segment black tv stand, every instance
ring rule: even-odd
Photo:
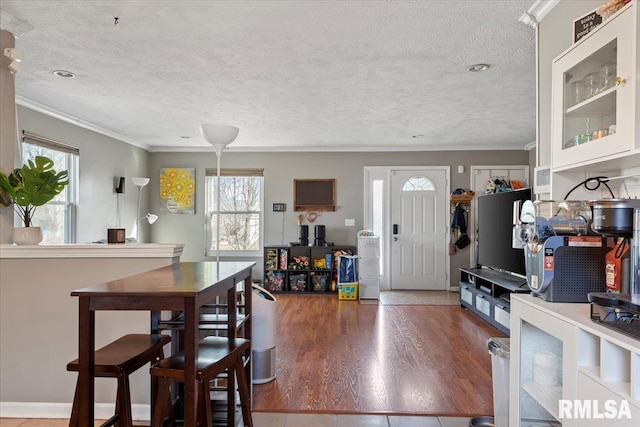
[[[531,293],[524,278],[500,271],[483,268],[460,268],[461,277],[459,285],[461,306],[466,308],[481,318],[506,334],[510,335],[510,294],[515,293]]]

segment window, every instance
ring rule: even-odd
[[[216,234],[217,215],[220,215],[220,255],[261,255],[262,241],[263,207],[263,170],[244,170],[221,169],[220,186],[220,207],[218,211],[217,200],[217,171],[213,169],[206,169],[206,217],[207,241],[206,256],[212,256],[216,255],[216,244],[218,240]]]
[[[75,214],[77,202],[77,196],[79,149],[23,131],[22,157],[24,163],[38,156],[46,156],[54,161],[54,169],[58,171],[69,170],[69,183],[62,192],[51,201],[44,205],[37,208],[33,219],[34,225],[42,227],[43,243],[50,244],[56,244],[75,243]],[[18,218],[15,226],[22,226]]]
[[[411,191],[435,191],[435,187],[432,181],[427,178],[423,176],[415,176],[406,181],[403,186],[402,191],[406,192]]]
[[[384,261],[385,263],[384,255],[383,236],[385,236],[383,219],[384,217],[384,181],[380,179],[372,180],[372,193],[371,197],[372,201],[372,212],[373,216],[372,229],[375,235],[380,236],[379,242],[380,244],[380,269],[379,273],[381,277],[384,275]]]

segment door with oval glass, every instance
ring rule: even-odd
[[[449,263],[447,254],[448,216],[447,203],[448,189],[448,167],[432,167],[427,168],[400,170],[391,170],[391,222],[392,226],[391,257],[391,289],[424,290],[445,290]]]

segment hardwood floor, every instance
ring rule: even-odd
[[[458,306],[360,304],[352,301],[340,301],[332,295],[299,295],[277,294],[277,379],[267,384],[254,386],[253,410],[257,412],[304,412],[414,414],[460,416],[493,414],[492,403],[491,361],[486,344],[488,337],[505,335]]]

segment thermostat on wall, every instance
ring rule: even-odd
[[[286,211],[286,204],[284,203],[273,203],[273,211],[276,212],[282,212]]]
[[[534,168],[534,193],[536,194],[551,193],[551,170],[549,166],[539,166]]]

